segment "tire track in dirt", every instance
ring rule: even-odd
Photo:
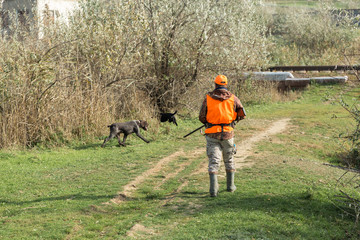
[[[133,180],[131,182],[124,186],[123,191],[118,193],[117,196],[112,199],[108,202],[104,203],[105,204],[109,204],[113,203],[115,204],[119,204],[125,200],[126,198],[130,197],[133,192],[137,189],[136,186],[140,184],[147,178],[152,175],[154,175],[160,171],[162,166],[168,163],[175,158],[185,155],[185,152],[181,151],[178,151],[164,158],[163,158],[159,161],[157,163],[154,167],[149,169],[145,172],[142,174],[138,176]]]
[[[109,204],[113,203],[115,204],[119,204],[125,200],[127,198],[131,197],[132,193],[138,188],[135,186],[139,185],[151,176],[155,175],[161,171],[162,167],[163,166],[164,166],[173,160],[181,156],[186,156],[186,153],[183,151],[178,151],[162,159],[152,168],[147,170],[147,171],[142,174],[138,176],[132,181],[126,185],[124,187],[123,191],[118,193],[117,196],[112,199],[108,202],[104,203],[105,204]],[[192,162],[189,161],[189,164],[185,163],[180,166],[176,171],[165,176],[166,180],[172,177],[172,176],[176,176],[177,173],[181,171]],[[203,153],[206,151],[202,150],[197,149],[192,155],[193,157]],[[158,185],[159,187],[164,181]]]
[[[272,123],[270,127],[263,131],[257,133],[253,135],[253,136],[238,143],[236,143],[240,148],[240,150],[238,146],[237,152],[234,157],[235,159],[237,169],[240,169],[244,167],[250,167],[255,163],[251,161],[246,161],[246,158],[253,154],[252,150],[255,144],[271,136],[285,131],[289,123],[290,118],[285,118]],[[139,223],[137,223],[125,234],[128,236],[137,236],[137,234],[151,233],[149,234],[152,235],[155,233],[150,229],[147,229]],[[172,194],[160,202],[160,205],[163,207],[176,199],[181,190],[189,184],[188,180],[182,183],[178,188],[174,190]],[[189,176],[193,176],[207,172],[207,161],[205,161],[200,163],[198,168],[192,172]],[[196,155],[204,153],[205,149],[201,150],[199,149],[195,151]],[[177,173],[170,174],[166,179],[176,176],[176,174],[181,171],[177,171]],[[141,227],[141,231],[137,231],[139,225]],[[183,164],[184,168],[188,165]]]
[[[234,158],[235,158],[236,167],[241,168],[247,166],[251,166],[255,163],[251,161],[246,161],[247,157],[253,154],[253,150],[252,150],[255,144],[260,141],[271,136],[282,132],[285,131],[289,123],[290,119],[291,118],[285,118],[272,123],[270,127],[263,131],[255,134],[255,135],[239,143],[237,143],[237,152]]]
[[[272,125],[267,129],[263,131],[258,133],[251,137],[242,141],[243,142],[236,143],[238,147],[237,152],[234,157],[236,165],[235,165],[238,170],[244,167],[250,167],[255,163],[251,161],[246,161],[246,158],[253,154],[253,148],[256,143],[264,139],[276,134],[283,132],[287,128],[290,118],[285,118],[272,123]],[[189,175],[191,176],[207,172],[207,162],[201,163],[199,168]],[[184,181],[173,193],[179,193],[184,187],[188,185],[188,181]],[[174,197],[170,198],[174,200]],[[170,201],[166,201],[167,204]],[[239,148],[240,145],[240,150]]]
[[[281,132],[285,130],[290,120],[289,118],[285,118],[272,123],[272,125],[267,129],[258,133],[254,134],[253,136],[238,143],[236,143],[238,147],[236,155],[234,156],[236,165],[236,168],[240,169],[246,166],[251,166],[255,163],[247,161],[246,162],[246,158],[252,154],[252,149],[254,144],[270,136]],[[136,186],[141,184],[143,182],[148,178],[160,172],[163,166],[167,164],[176,158],[187,155],[184,151],[178,151],[160,160],[153,168],[149,169],[145,172],[137,177],[132,181],[126,185],[124,187],[123,191],[118,193],[116,197],[103,204],[108,204],[112,203],[119,204],[129,197],[137,188]],[[190,164],[184,163],[174,172],[167,174],[165,178],[157,187],[161,185],[167,180],[174,176],[175,176],[187,166]],[[203,173],[207,171],[206,167],[207,163],[203,163],[200,168],[190,175]],[[204,153],[207,150],[205,149],[197,149],[191,156],[196,156]],[[188,181],[184,181],[174,192],[180,192],[188,183]]]
[[[193,162],[189,160],[179,165],[175,171],[168,174],[165,177],[159,184],[154,187],[154,189],[159,189],[167,180],[172,178],[173,177],[177,176],[177,174],[184,170],[184,169],[192,163]],[[193,159],[197,157],[199,155],[204,153],[204,150],[200,149],[196,149],[191,158]]]

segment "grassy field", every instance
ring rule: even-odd
[[[104,148],[100,148],[103,139],[97,139],[91,144],[52,149],[35,149],[27,151],[0,151],[0,239],[212,239],[359,239],[359,227],[354,224],[355,218],[342,212],[333,195],[338,194],[337,181],[344,171],[323,163],[336,164],[342,149],[337,135],[350,129],[353,122],[344,109],[333,101],[345,86],[330,85],[326,86],[312,86],[304,92],[299,99],[289,102],[247,107],[248,118],[236,127],[236,140],[239,151],[248,139],[261,133],[279,119],[290,118],[289,124],[283,132],[264,138],[252,147],[245,160],[248,164],[238,168],[235,179],[238,190],[233,193],[224,192],[226,183],[224,169],[220,173],[220,195],[212,199],[208,195],[208,178],[206,167],[205,139],[198,132],[184,139],[182,136],[201,125],[196,119],[178,119],[179,126],[163,124],[157,136],[143,134],[152,141],[149,145],[134,136],[128,137],[128,147],[118,147],[115,139]],[[359,96],[359,88],[354,88],[345,96],[348,102]]]

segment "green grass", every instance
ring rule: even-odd
[[[342,151],[336,136],[353,123],[341,106],[332,103],[331,99],[342,90],[343,86],[312,86],[296,101],[247,107],[248,118],[237,125],[235,141],[239,142],[267,128],[273,121],[284,118],[291,118],[291,125],[282,133],[260,142],[253,148],[254,153],[246,159],[256,164],[237,170],[235,179],[238,190],[233,193],[224,192],[225,181],[223,168],[219,178],[221,191],[218,198],[208,198],[208,177],[206,170],[201,173],[195,173],[207,160],[205,152],[194,154],[195,149],[205,149],[205,140],[198,132],[184,139],[182,136],[201,125],[196,119],[179,119],[179,126],[164,124],[156,131],[149,131],[145,136],[153,140],[149,145],[132,135],[128,139],[129,146],[119,148],[115,139],[104,148],[100,148],[103,139],[99,139],[90,144],[52,149],[35,149],[27,151],[0,151],[0,239],[129,239],[133,237],[139,239],[335,239],[358,239],[358,227],[354,227],[354,217],[345,214],[337,206],[334,197],[337,192],[337,179],[345,172],[322,164],[337,162],[337,154]],[[114,197],[130,182],[152,167],[161,159],[177,151],[183,150],[184,154],[172,159],[155,174],[144,179],[130,197],[119,204],[104,204]],[[349,101],[359,93],[357,89],[345,97]]]

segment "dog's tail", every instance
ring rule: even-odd
[[[175,115],[177,113],[177,109],[176,111],[171,115]]]

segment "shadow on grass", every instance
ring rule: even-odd
[[[19,205],[24,205],[28,204],[35,203],[50,201],[61,201],[80,200],[87,200],[85,199],[94,200],[102,199],[106,200],[110,199],[114,197],[113,195],[97,195],[99,196],[93,195],[71,194],[69,195],[53,197],[50,197],[40,198],[32,200],[24,201],[14,201],[4,200],[0,199],[0,204]]]
[[[209,212],[213,213],[217,211],[226,211],[230,209],[234,210],[245,211],[243,210],[249,211],[280,212],[285,212],[300,213],[304,215],[314,216],[314,214],[326,215],[327,214],[337,214],[341,211],[330,202],[325,202],[321,200],[315,199],[313,193],[309,192],[297,193],[290,195],[273,196],[263,195],[251,197],[247,196],[249,194],[243,194],[238,191],[234,193],[230,193],[224,190],[218,192],[219,193],[217,197],[210,197],[209,193],[207,192],[186,191],[182,192],[176,196],[177,198],[190,199],[204,199],[203,202],[205,209],[209,209]]]
[[[215,239],[342,239],[341,237],[348,232],[349,236],[353,237],[357,234],[352,231],[354,220],[351,216],[347,216],[339,209],[329,201],[318,199],[310,193],[304,192],[276,195],[254,195],[242,192],[229,193],[222,190],[216,198],[212,198],[206,193],[204,198],[204,192],[192,193],[182,193],[182,198],[201,198],[193,208],[185,207],[177,209],[177,214],[181,214],[186,215],[190,214],[198,216],[202,226],[212,226],[211,234],[207,232],[208,228],[204,227],[204,232],[198,229],[197,234],[203,236],[204,239],[210,238]],[[216,219],[216,223],[222,222],[218,226],[214,226],[213,219]],[[168,205],[169,210],[173,210],[174,206]],[[232,230],[225,235],[222,235],[229,229]],[[186,204],[191,207],[193,204]],[[243,234],[249,230],[248,234]],[[180,202],[180,204],[187,205],[184,203]],[[220,235],[213,235],[217,233]]]
[[[252,197],[245,194],[234,194],[223,191],[225,192],[221,192],[217,198],[210,198],[206,200],[204,204],[206,205],[205,209],[210,209],[209,214],[217,212],[229,211],[229,210],[241,212],[245,211],[248,212],[259,211],[264,213],[264,215],[269,214],[278,216],[279,218],[288,216],[290,218],[295,215],[305,219],[326,219],[326,221],[334,221],[338,217],[339,219],[343,212],[332,203],[329,201],[320,200],[315,198],[312,193],[295,193],[291,195],[281,195],[273,196],[265,195]]]
[[[193,198],[205,198],[209,197],[209,193],[207,192],[202,192],[188,191],[184,191],[179,194],[179,197],[184,198],[190,199]]]
[[[75,150],[84,150],[93,149],[97,149],[101,148],[101,144],[103,143],[89,143],[91,144],[87,144],[75,146],[72,148]]]
[[[71,147],[75,150],[82,150],[99,149],[108,149],[117,148],[126,149],[126,147],[132,147],[137,145],[136,143],[130,142],[131,141],[126,142],[126,146],[120,146],[116,140],[114,140],[109,142],[103,147],[105,148],[101,148],[103,142],[102,141],[98,143],[87,143],[82,145],[78,145]]]

